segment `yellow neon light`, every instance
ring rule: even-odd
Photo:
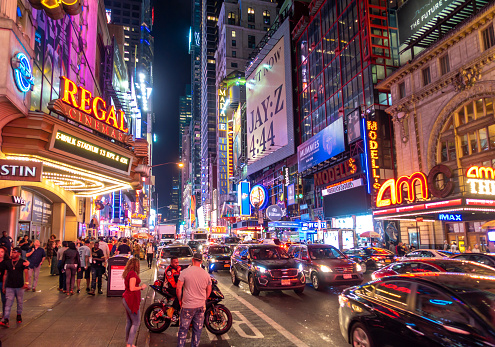
[[[68,172],[74,175],[82,176],[86,180],[99,185],[99,187],[87,189],[84,193],[75,194],[76,196],[87,197],[93,197],[119,190],[131,190],[132,186],[126,182],[107,176],[65,164],[43,157],[32,155],[15,155],[17,156],[7,155],[6,159],[19,160],[27,160],[37,162],[42,162],[45,166]],[[53,173],[53,176],[57,177],[58,173]],[[104,184],[113,185],[113,187],[104,186],[106,185]],[[96,181],[98,180],[103,181],[103,182]]]
[[[78,0],[71,0],[73,1],[67,0],[42,0],[41,3],[44,6],[49,9],[57,8],[58,7],[62,5],[66,5],[70,6],[76,4]]]

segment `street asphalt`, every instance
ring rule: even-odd
[[[201,346],[310,346],[329,346],[340,347],[349,346],[341,336],[338,321],[338,296],[344,287],[330,287],[318,292],[308,283],[303,294],[296,294],[292,291],[274,292],[263,292],[257,297],[251,296],[247,285],[243,283],[238,287],[232,285],[228,271],[220,271],[212,275],[219,280],[219,286],[225,297],[223,304],[229,308],[233,316],[233,326],[227,334],[217,337],[204,329],[201,338]],[[1,347],[14,347],[25,346],[42,347],[65,346],[69,347],[84,346],[125,346],[125,314],[120,297],[106,297],[106,284],[104,280],[104,295],[88,296],[85,291],[85,283],[83,279],[81,293],[68,297],[57,290],[58,276],[49,276],[49,268],[45,263],[40,274],[39,284],[36,292],[26,291],[24,297],[23,323],[17,325],[15,321],[16,303],[13,307],[10,328],[0,328]],[[170,327],[161,334],[148,333],[142,319],[136,342],[136,346],[176,346],[178,327]],[[151,303],[160,299],[150,287],[142,294],[141,316]],[[144,283],[152,284],[156,275],[155,267],[150,271],[143,260],[141,266],[141,278]]]

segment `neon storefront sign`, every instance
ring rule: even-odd
[[[268,203],[268,190],[262,185],[257,185],[253,186],[250,192],[250,196],[249,197],[251,205],[255,208],[262,210],[267,207]]]
[[[472,194],[479,195],[495,195],[495,173],[494,169],[490,167],[476,166],[472,166],[467,170],[466,174],[467,180],[467,184],[469,185],[469,189]]]
[[[127,127],[124,111],[116,109],[113,105],[107,105],[106,101],[100,97],[91,95],[93,94],[81,86],[77,87],[76,83],[64,76],[61,76],[60,91],[61,99],[52,100],[47,107],[52,111],[62,115],[72,120],[121,142],[126,142],[129,130]]]
[[[23,53],[18,53],[12,58],[11,63],[13,70],[15,83],[18,90],[25,93],[32,89],[34,85],[34,79],[32,73],[32,69],[29,58]]]
[[[397,179],[390,179],[384,182],[378,192],[376,200],[376,207],[385,207],[403,203],[405,198],[410,203],[416,201],[418,194],[421,199],[425,200],[429,198],[429,193],[438,198],[444,198],[449,195],[453,189],[452,174],[451,170],[446,166],[441,164],[432,168],[428,176],[421,172],[416,172],[408,176],[406,175],[402,176]],[[438,175],[442,174],[446,183],[442,187],[438,187],[435,183]]]

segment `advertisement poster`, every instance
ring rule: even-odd
[[[247,137],[248,163],[252,163],[288,144],[287,109],[286,91],[284,45],[284,38],[281,38],[249,77],[247,83]]]
[[[233,166],[236,167],[238,166],[239,159],[242,153],[241,132],[241,128],[242,124],[241,119],[241,106],[239,106],[233,115]]]
[[[33,196],[33,202],[32,221],[35,222],[40,223],[42,222],[43,214],[43,200],[37,197],[38,196]]]
[[[31,219],[33,194],[30,192],[22,189],[21,196],[26,202],[27,203],[25,205],[20,207],[19,212],[19,220],[26,221],[30,221]]]
[[[239,183],[238,190],[238,204],[240,208],[240,215],[243,216],[247,216],[251,215],[250,196],[250,183],[246,181],[244,181]]]
[[[354,110],[354,111],[347,115],[347,134],[348,142],[349,144],[361,138],[361,119],[359,109]]]
[[[343,118],[340,118],[331,124],[307,141],[298,147],[297,154],[298,152],[298,170],[301,172],[318,164],[344,151],[345,149],[343,126]]]
[[[354,231],[352,230],[343,230],[342,233],[342,248],[345,250],[354,248]]]
[[[124,273],[125,266],[111,266],[111,270],[110,279],[111,277],[110,286],[110,290],[124,291],[125,289],[125,285],[124,280],[122,277],[123,271]]]
[[[296,203],[295,198],[295,186],[293,182],[292,184],[288,185],[287,188],[287,205],[292,205]]]
[[[324,234],[324,243],[328,245],[331,245],[337,248],[338,249],[340,249],[339,244],[339,231],[337,230],[330,230],[325,233]]]

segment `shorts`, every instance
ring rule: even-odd
[[[77,279],[83,279],[83,275],[84,275],[84,279],[90,279],[90,276],[91,272],[89,267],[85,268],[82,267],[80,271],[77,272]]]

